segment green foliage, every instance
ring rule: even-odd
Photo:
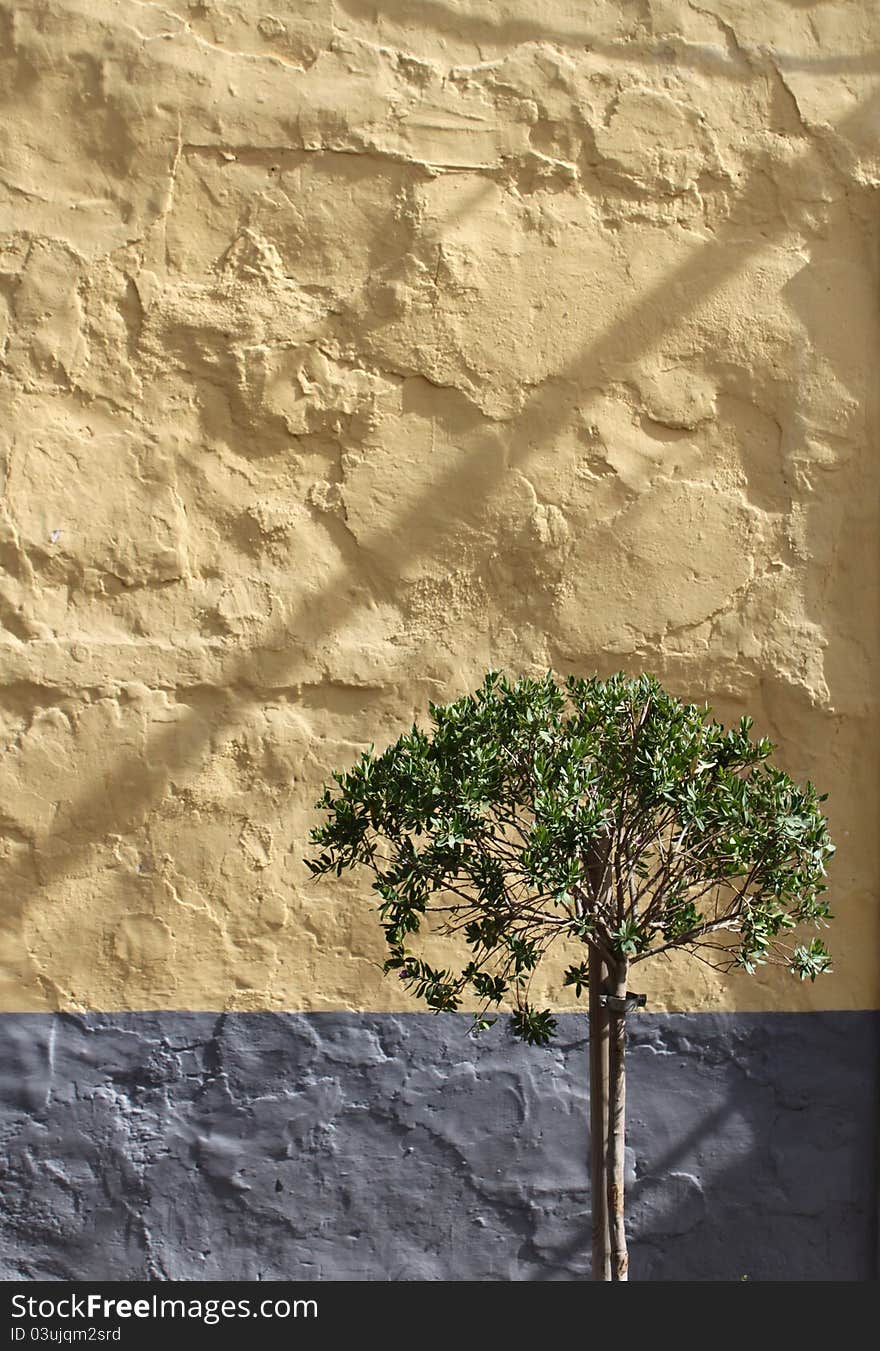
[[[548,1011],[535,1011],[526,1005],[514,1011],[512,1015],[512,1028],[515,1034],[529,1044],[536,1045],[547,1044],[554,1036],[557,1024],[555,1020]]]
[[[750,740],[751,718],[726,731],[704,708],[678,701],[652,676],[515,680],[491,671],[477,691],[446,705],[429,705],[431,731],[414,726],[379,756],[370,748],[349,771],[337,772],[318,804],[327,819],[310,834],[317,855],[305,861],[315,877],[361,865],[371,870],[390,955],[385,966],[434,1011],[458,1009],[469,986],[485,1007],[513,999],[516,1034],[538,1045],[553,1036],[553,1018],[528,1004],[528,980],[552,942],[575,937],[614,966],[678,947],[688,948],[724,970],[782,960],[803,980],[829,969],[830,957],[819,939],[792,948],[784,940],[798,924],[822,925],[831,916],[824,896],[826,864],[834,851],[813,785],[799,786],[767,761],[775,748],[767,739]],[[434,969],[406,948],[406,942],[436,912],[445,933],[462,933],[472,957],[459,973]],[[586,987],[587,963],[569,967],[564,980],[579,996]],[[495,1021],[481,1013],[474,1024],[478,1031]]]

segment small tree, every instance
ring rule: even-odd
[[[767,739],[751,742],[749,717],[729,732],[702,709],[672,697],[653,676],[579,679],[509,679],[490,671],[478,692],[430,710],[432,732],[413,727],[378,757],[372,747],[316,804],[330,815],[309,837],[321,852],[307,863],[315,877],[361,864],[372,870],[389,954],[384,966],[436,1012],[457,1010],[467,994],[479,1006],[474,1031],[492,1026],[488,1010],[510,1001],[514,1033],[533,1045],[549,1042],[557,1025],[550,1011],[533,1007],[527,998],[532,974],[551,946],[563,937],[583,945],[585,958],[569,966],[563,981],[579,997],[586,990],[589,1008],[593,1279],[627,1280],[624,1214],[625,1016],[645,999],[627,992],[631,966],[674,948],[686,948],[723,971],[782,961],[803,980],[829,969],[830,957],[821,939],[792,945],[790,931],[803,922],[819,927],[830,916],[823,879],[833,848],[813,785],[800,786],[766,761],[775,748]],[[406,944],[435,913],[441,934],[462,934],[470,955],[459,972],[436,968]]]

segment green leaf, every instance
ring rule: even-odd
[[[574,986],[576,998],[580,998],[583,989],[588,987],[589,981],[589,962],[583,962],[576,966],[570,966],[565,973],[563,980],[563,986]]]
[[[546,1045],[556,1033],[557,1024],[551,1013],[546,1010],[535,1010],[524,1004],[511,1015],[511,1024],[514,1035],[531,1045]]]
[[[357,869],[371,873],[378,916],[390,952],[384,967],[435,1012],[456,1010],[467,994],[496,1005],[513,990],[520,995],[558,936],[599,944],[618,957],[641,962],[658,949],[697,946],[708,923],[714,939],[726,929],[729,958],[748,973],[765,963],[782,962],[803,980],[829,970],[830,957],[818,939],[787,950],[781,941],[796,925],[830,920],[826,875],[834,849],[820,805],[826,800],[810,782],[800,786],[768,760],[775,747],[766,737],[753,741],[749,716],[727,729],[713,718],[710,706],[684,702],[649,675],[508,677],[490,670],[477,690],[445,704],[428,703],[429,726],[413,726],[379,754],[372,743],[348,768],[333,771],[316,805],[322,819],[309,832],[310,851],[304,862],[315,883]],[[442,931],[445,924],[464,939],[461,960],[440,968],[403,948],[412,934]],[[514,1019],[518,1034],[538,1045],[550,1034],[552,1018],[523,1004]],[[579,997],[588,985],[588,963],[568,965],[562,980]]]

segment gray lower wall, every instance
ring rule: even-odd
[[[503,1024],[473,1042],[466,1016],[208,1014],[165,1012],[103,1015],[2,1015],[2,1228],[0,1272],[6,1279],[141,1279],[570,1280],[588,1272],[587,1059],[584,1017],[560,1016],[560,1037],[551,1048],[529,1048],[513,1040]],[[628,1216],[634,1280],[865,1280],[874,1278],[879,1016],[869,1012],[753,1015],[643,1015],[630,1020]]]

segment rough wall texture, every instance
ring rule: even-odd
[[[300,859],[319,782],[367,742],[391,739],[427,705],[476,684],[488,665],[519,671],[647,669],[726,718],[747,710],[782,747],[787,768],[826,787],[841,851],[834,875],[836,976],[814,991],[769,977],[736,985],[691,965],[651,986],[654,1007],[873,1007],[878,992],[877,853],[877,217],[880,13],[872,1],[618,0],[444,0],[288,0],[160,4],[139,0],[0,2],[2,559],[0,670],[4,1008],[410,1008],[376,969],[380,938],[364,892],[353,885],[308,889]]]
[[[472,1044],[462,1016],[164,1014],[9,1016],[0,1049],[1,1125],[8,1216],[0,1246],[0,1275],[6,1279],[139,1279],[572,1280],[588,1272],[590,1240],[584,1016],[564,1015],[554,1049],[523,1047],[500,1032]],[[880,1028],[877,1014],[655,1015],[634,1019],[630,1052],[629,1210],[634,1278],[672,1280],[865,1280],[873,1277],[876,1097]]]
[[[476,685],[489,665],[516,672],[648,670],[727,720],[750,711],[791,772],[825,788],[839,853],[832,872],[834,976],[804,988],[776,975],[728,981],[691,962],[646,973],[653,1016],[634,1022],[630,1119],[634,1275],[657,1278],[864,1278],[871,1272],[877,1016],[878,999],[878,423],[877,188],[880,183],[880,9],[868,0],[396,0],[0,1],[0,939],[7,1275],[567,1279],[584,1273],[587,1217],[581,1024],[565,1021],[559,1047],[535,1053],[496,1037],[472,1049],[458,1020],[400,1016],[414,1005],[379,973],[381,931],[357,880],[310,887],[301,860],[320,782],[368,743],[392,739],[427,707]]]

